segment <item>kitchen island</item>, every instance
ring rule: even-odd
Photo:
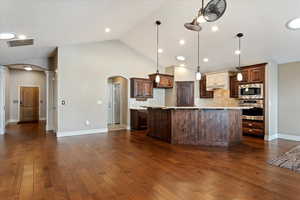
[[[229,146],[235,144],[241,143],[242,139],[242,109],[248,109],[243,107],[148,107],[148,136],[149,136],[174,144],[188,144],[193,145],[216,146]]]

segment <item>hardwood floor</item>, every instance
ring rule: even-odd
[[[61,138],[57,139],[52,133],[44,134],[44,124],[35,125],[31,124],[22,124],[9,126],[6,136],[0,136],[0,199],[7,200],[95,200],[284,200],[300,200],[300,175],[289,170],[268,166],[266,160],[287,150],[299,143],[280,140],[268,143],[258,139],[246,138],[243,144],[228,149],[172,145],[147,137],[144,132],[117,131],[106,134],[99,134]]]

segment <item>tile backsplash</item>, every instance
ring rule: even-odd
[[[132,98],[129,99],[129,108],[136,108],[142,106],[164,106],[165,104],[165,90],[163,89],[153,89],[153,98],[150,98],[145,101],[137,101],[136,99]]]
[[[230,106],[228,107],[235,106],[239,106],[239,101],[235,99],[231,98],[230,97],[230,91],[225,89],[216,89],[218,90],[214,90],[214,98],[212,99],[206,99],[196,98],[195,100],[195,104],[198,106],[224,106],[222,107]]]

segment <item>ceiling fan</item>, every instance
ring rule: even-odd
[[[227,6],[226,0],[213,0],[209,1],[207,5],[204,8],[204,0],[202,0],[202,6],[199,11],[197,16],[193,20],[193,21],[189,23],[185,23],[184,26],[189,30],[198,32],[202,30],[202,28],[200,25],[201,23],[208,22],[214,22],[218,20],[218,19],[222,17],[226,10]]]

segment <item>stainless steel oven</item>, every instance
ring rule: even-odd
[[[255,100],[249,99],[251,100],[240,100],[240,106],[247,107],[251,107],[251,109],[244,109],[242,112],[242,118],[247,120],[264,121],[264,101],[262,100]]]
[[[264,89],[263,84],[246,84],[244,85],[240,85],[239,88],[239,98],[242,99],[263,99],[264,97]]]

